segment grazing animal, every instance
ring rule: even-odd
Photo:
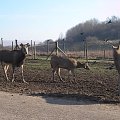
[[[115,46],[113,45],[112,44],[112,43],[107,40],[106,42],[108,42],[111,46],[112,45],[112,47],[113,49],[113,53],[114,63],[119,75],[118,80],[118,95],[120,96],[120,41],[118,46]]]
[[[75,76],[74,69],[77,68],[84,68],[88,70],[89,70],[89,67],[87,63],[80,63],[80,62],[75,60],[75,59],[64,57],[53,55],[51,58],[51,62],[50,60],[51,67],[53,70],[52,69],[53,75],[53,79],[54,81],[55,71],[58,75],[60,80],[63,81],[60,75],[60,68],[66,69],[70,72],[71,72],[74,78],[75,81]]]
[[[14,72],[16,67],[21,67],[22,68],[22,72],[21,70],[22,74],[23,82],[27,83],[26,82],[24,79],[23,70],[23,65],[25,58],[28,53],[28,47],[30,46],[29,43],[28,43],[24,45],[21,43],[20,46],[21,48],[18,50],[11,50],[13,51],[5,50],[1,50],[0,53],[0,61],[2,66],[5,73],[5,76],[7,80],[9,80],[7,74],[7,70],[8,72],[9,65],[12,65],[12,82],[14,82]]]
[[[119,96],[120,94],[120,41],[119,44],[117,47],[113,46],[113,51],[114,63],[118,72],[119,76],[118,84],[119,86]]]

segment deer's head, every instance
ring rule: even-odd
[[[25,44],[20,43],[22,44],[20,44],[21,48],[21,49],[23,53],[28,54],[28,49],[30,45],[29,43]]]
[[[88,64],[89,63],[80,63],[78,60],[77,62],[77,68],[83,68],[89,70],[90,70],[90,68]]]
[[[120,54],[120,40],[117,46],[113,45],[114,44],[109,41],[105,41],[112,46],[113,50],[113,52],[115,52],[119,54]]]

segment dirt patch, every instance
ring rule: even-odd
[[[113,72],[109,73],[111,74],[111,76],[105,72],[104,73],[101,71],[97,72],[97,73],[92,70],[88,71],[81,69],[76,71],[76,82],[74,81],[73,80],[71,75],[69,80],[67,74],[65,70],[62,70],[61,76],[64,77],[64,82],[60,81],[58,77],[56,75],[55,81],[52,80],[52,76],[51,69],[48,67],[47,67],[43,69],[42,68],[38,69],[28,69],[30,68],[26,65],[24,69],[25,80],[30,84],[23,83],[21,79],[21,75],[19,71],[16,71],[15,77],[15,81],[13,84],[10,80],[9,82],[5,80],[5,77],[2,69],[0,67],[0,90],[10,92],[22,94],[37,95],[44,95],[62,97],[74,97],[78,99],[86,98],[88,99],[95,100],[99,102],[108,102],[119,103],[120,101],[120,97],[116,94],[118,93],[117,80],[117,73],[113,71]],[[11,73],[9,70],[9,76],[11,80]]]

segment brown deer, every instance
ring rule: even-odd
[[[119,75],[118,82],[119,90],[119,94],[120,96],[120,41],[118,46],[116,46],[112,45],[113,44],[111,43],[108,41],[106,41],[110,44],[110,46],[111,44],[113,49],[113,53],[114,63]]]
[[[14,82],[14,72],[16,67],[21,67],[22,68],[22,72],[21,70],[22,74],[23,82],[27,83],[26,82],[24,79],[23,70],[23,65],[25,58],[28,53],[28,48],[30,45],[28,43],[24,45],[21,43],[20,46],[21,48],[18,50],[11,50],[13,51],[5,50],[1,50],[0,53],[0,61],[2,66],[7,80],[9,80],[7,74],[7,72],[10,64],[12,67],[12,82]]]
[[[84,68],[88,70],[89,70],[89,68],[88,63],[80,63],[80,62],[75,60],[75,59],[65,57],[53,55],[51,58],[50,62],[53,74],[53,79],[54,81],[55,73],[59,74],[58,75],[60,80],[63,81],[60,74],[60,68],[66,69],[70,72],[71,72],[74,78],[75,81],[75,75],[74,70],[77,68]]]
[[[119,96],[120,94],[120,41],[119,44],[117,47],[113,46],[113,51],[114,63],[118,72],[119,76],[118,80],[119,90]]]

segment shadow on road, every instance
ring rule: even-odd
[[[45,99],[47,103],[53,104],[64,105],[84,105],[99,104],[116,104],[120,102],[116,101],[101,101],[99,97],[91,96],[84,95],[70,94],[53,93],[45,93],[47,94],[43,93],[31,93],[33,94],[29,94],[29,96],[38,96],[36,97],[43,96],[41,97]]]

